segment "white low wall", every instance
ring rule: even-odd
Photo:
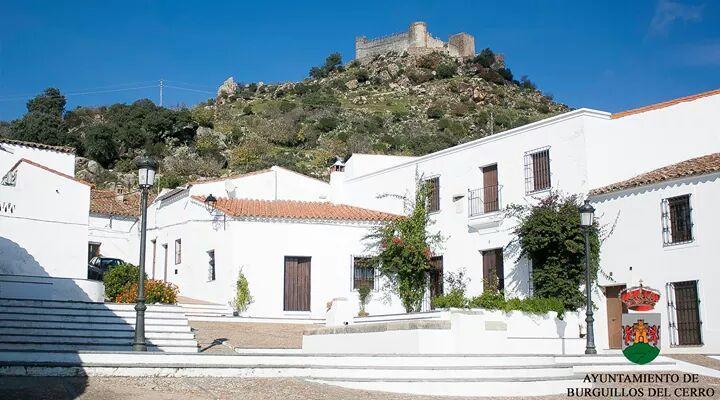
[[[501,311],[477,310],[447,310],[434,315],[432,319],[418,320],[412,313],[403,318],[396,316],[384,322],[370,322],[358,323],[345,327],[332,327],[308,330],[303,337],[303,351],[315,353],[365,353],[380,354],[385,353],[408,354],[583,354],[585,342],[580,336],[580,322],[577,313],[566,313],[561,321],[554,312],[543,315],[536,315],[517,312],[505,313]]]
[[[4,275],[0,274],[0,297],[5,298],[23,299],[100,302],[104,302],[104,284],[99,281],[71,278],[62,278],[20,275]]]

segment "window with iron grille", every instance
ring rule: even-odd
[[[665,246],[687,243],[693,241],[692,227],[693,227],[691,216],[692,209],[690,205],[690,195],[684,195],[670,198],[663,199],[661,204],[662,210],[662,219],[663,241]]]
[[[176,265],[181,263],[182,256],[181,251],[181,239],[176,239],[175,242],[175,263]]]
[[[436,177],[425,180],[428,185],[428,212],[436,212],[440,210],[440,192],[439,177]]]
[[[524,158],[525,180],[525,185],[526,193],[531,193],[546,190],[551,188],[551,180],[550,165],[549,148],[544,148],[526,152]]]
[[[207,252],[208,254],[209,259],[208,264],[208,280],[213,282],[216,278],[215,267],[215,250],[211,250]]]
[[[702,329],[702,323],[700,309],[700,303],[698,285],[699,281],[693,280],[694,281],[671,282],[666,285],[668,300],[668,315],[670,331],[670,343],[674,346],[697,346],[703,344]]]
[[[377,271],[370,258],[366,257],[353,257],[353,290],[357,290],[361,285],[366,284],[370,286],[374,290],[378,290],[378,285],[379,279],[376,278]]]

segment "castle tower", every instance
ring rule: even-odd
[[[414,22],[409,26],[408,33],[408,40],[410,48],[423,48],[427,47],[428,43],[428,35],[427,24],[424,22],[417,21],[419,22]]]
[[[455,51],[457,51],[457,56],[465,58],[474,57],[475,55],[475,45],[473,36],[463,32],[450,36],[448,43],[449,47],[454,48]]]

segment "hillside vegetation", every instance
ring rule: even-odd
[[[148,153],[162,160],[159,186],[172,187],[194,179],[248,171],[278,165],[321,178],[327,177],[327,168],[337,156],[346,157],[353,153],[422,155],[519,126],[566,111],[567,107],[542,94],[528,78],[517,80],[501,60],[487,48],[473,59],[461,63],[438,52],[418,57],[389,53],[362,64],[355,61],[343,65],[339,54],[330,54],[325,63],[310,70],[310,77],[301,82],[277,84],[236,84],[230,79],[221,86],[218,97],[190,108],[170,109],[159,107],[147,100],[94,108],[83,107],[65,112],[65,99],[57,89],[49,89],[28,103],[28,113],[18,120],[0,125],[0,134],[17,139],[76,147],[79,156],[78,176],[102,186],[113,184],[133,186],[135,177],[131,160],[139,154]]]

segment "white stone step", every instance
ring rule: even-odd
[[[124,321],[115,323],[97,323],[58,321],[51,321],[41,320],[37,321],[27,320],[0,320],[0,325],[4,327],[23,328],[52,329],[73,329],[96,330],[114,330],[121,331],[125,330],[134,331],[134,319],[129,323]],[[146,330],[150,330],[164,332],[191,332],[191,328],[187,324],[183,325],[166,325],[156,324],[150,325],[146,323]]]
[[[134,313],[117,316],[73,315],[63,315],[51,314],[47,315],[4,312],[0,311],[0,321],[46,321],[69,322],[98,323],[113,323],[117,324],[124,323],[134,324],[136,317]],[[145,317],[146,325],[154,324],[163,325],[187,325],[187,318],[182,318],[151,315]]]
[[[0,343],[29,344],[90,344],[106,344],[110,345],[123,344],[131,344],[134,336],[122,337],[91,337],[69,336],[31,335],[0,335]],[[196,346],[195,339],[150,338],[146,336],[148,344],[160,346]]]
[[[185,309],[211,310],[222,310],[220,311],[228,310],[232,311],[232,308],[230,306],[219,304],[203,304],[183,303],[179,303],[176,305]]]
[[[89,351],[108,351],[112,352],[123,351],[128,352],[132,351],[132,345],[126,345],[90,344],[77,345],[79,344],[32,344],[0,343],[0,353],[3,351],[21,351],[25,350],[40,351],[66,351],[76,355],[78,351],[88,350]],[[148,351],[156,352],[189,353],[197,353],[197,347],[187,346],[163,346],[159,347],[150,345]]]
[[[51,330],[39,328],[23,328],[2,326],[0,329],[0,335],[37,335],[41,336],[48,335],[66,337],[80,336],[93,337],[115,337],[119,338],[130,337],[134,336],[134,330],[130,329],[107,330],[99,329],[53,329]],[[190,332],[173,332],[151,331],[146,330],[146,337],[151,338],[182,339],[194,339],[194,335]]]
[[[46,308],[22,306],[23,307],[16,307],[0,306],[0,313],[28,314],[45,315],[66,315],[89,316],[121,316],[123,317],[136,315],[136,310],[129,308],[119,308],[115,309],[111,308],[104,309],[96,308],[91,309],[71,308]],[[166,309],[152,308],[148,308],[145,313],[146,317],[151,316],[154,318],[184,318],[185,314],[180,308]]]

